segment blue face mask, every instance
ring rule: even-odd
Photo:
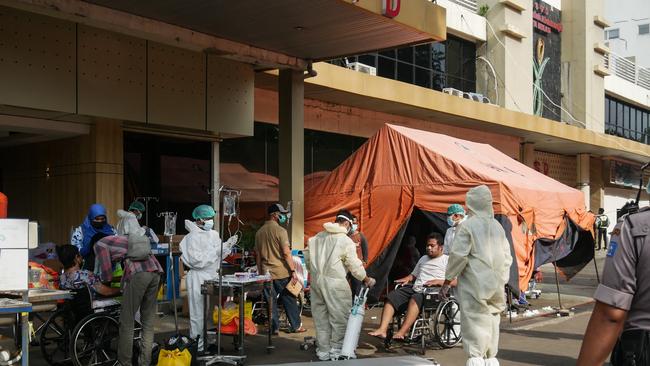
[[[455,223],[451,217],[450,215],[447,219],[447,222],[449,226],[454,226]]]
[[[203,224],[203,230],[208,231],[212,230],[212,229],[214,226],[214,222],[211,218],[210,220],[205,220]]]
[[[352,224],[352,232],[356,232],[358,229],[358,225],[356,224]]]
[[[283,214],[280,214],[278,220],[279,224],[285,224],[287,221],[287,216]]]

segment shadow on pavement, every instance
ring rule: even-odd
[[[498,360],[505,360],[519,363],[527,365],[561,366],[572,365],[576,364],[576,358],[557,355],[552,355],[534,352],[513,350],[504,349],[500,349],[497,356]]]

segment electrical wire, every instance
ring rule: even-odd
[[[505,50],[506,54],[520,70],[520,71],[525,72],[521,66],[505,45],[500,39],[490,22],[486,19],[486,23],[488,27],[501,47]],[[554,106],[558,108],[565,113],[575,122],[587,130],[587,126],[586,122],[581,121],[576,118],[566,109],[554,102],[546,93],[542,88],[539,88],[544,97]],[[649,152],[635,149],[630,149],[618,141],[616,136],[604,134],[604,137],[626,151],[636,153],[645,157],[650,156]],[[504,89],[511,97],[517,106],[517,103],[509,92],[505,83],[503,83]],[[597,120],[589,112],[585,111],[585,114],[592,119]],[[533,87],[536,87],[533,82]],[[517,107],[521,110],[521,108]]]

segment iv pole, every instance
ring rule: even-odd
[[[219,305],[217,331],[217,355],[210,358],[205,364],[206,366],[218,363],[222,363],[234,365],[237,365],[244,360],[245,356],[233,356],[221,355],[221,342],[222,308],[221,304],[222,294],[222,284],[223,280],[222,275],[223,257],[219,262],[219,268],[218,272],[219,274],[218,297]],[[225,203],[222,199],[222,214],[220,232],[221,241],[220,248],[220,257],[223,253],[223,244],[225,240],[224,236],[225,232],[225,216],[227,216],[224,209],[225,207]],[[221,197],[221,194],[236,195],[237,199],[241,195],[241,191],[231,189],[221,186],[218,191],[219,197]],[[236,213],[233,213],[228,216],[232,216]],[[244,306],[244,304],[239,304],[239,306]]]
[[[142,196],[140,197],[136,197],[135,200],[137,201],[141,200],[144,201],[145,207],[145,226],[149,227],[148,221],[149,209],[149,201],[154,200],[159,203],[159,199],[158,197],[148,196]]]

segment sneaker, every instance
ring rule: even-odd
[[[330,359],[330,354],[331,353],[327,352],[316,351],[316,354],[319,360],[322,361],[329,361]]]

